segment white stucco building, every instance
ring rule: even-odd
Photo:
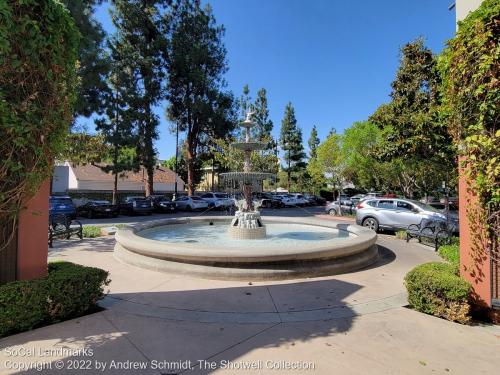
[[[52,193],[64,193],[77,192],[81,193],[90,192],[111,192],[113,189],[114,177],[111,173],[107,173],[99,166],[90,164],[82,165],[75,165],[69,162],[65,162],[56,166],[54,172],[52,184]],[[178,191],[184,191],[184,181],[171,170],[162,166],[156,166],[154,176],[154,191],[158,193],[167,193],[174,192],[175,188],[175,181],[177,178]],[[141,195],[145,190],[145,186],[147,175],[145,169],[141,168],[138,172],[126,172],[118,177],[118,191],[135,192]]]

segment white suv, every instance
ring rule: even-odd
[[[200,195],[201,198],[208,202],[209,206],[210,207],[220,209],[224,209],[230,207],[234,204],[233,200],[228,196],[228,194],[223,193],[219,193],[207,192],[209,193],[204,193]]]

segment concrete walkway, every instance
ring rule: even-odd
[[[358,272],[330,277],[276,282],[237,282],[205,280],[144,270],[120,263],[113,258],[114,239],[110,237],[79,241],[59,241],[49,255],[51,260],[65,260],[110,270],[112,282],[108,296],[100,303],[106,309],[101,312],[0,340],[0,374],[38,373],[37,368],[48,374],[89,373],[143,374],[218,373],[225,374],[274,374],[278,372],[300,374],[420,374],[424,373],[493,374],[500,370],[500,328],[489,326],[463,326],[407,309],[403,279],[408,270],[420,263],[439,259],[431,249],[415,243],[407,244],[391,236],[379,235],[381,258],[376,265]]]

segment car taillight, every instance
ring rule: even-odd
[[[357,209],[360,209],[365,207],[363,203],[364,202],[359,202],[356,206]]]

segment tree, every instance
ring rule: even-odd
[[[268,148],[274,148],[274,142],[271,134],[273,127],[273,122],[269,118],[269,114],[267,97],[265,88],[261,88],[257,93],[257,96],[253,105],[252,104],[252,109],[254,112],[253,119],[257,125],[254,130],[254,138],[260,141],[271,140]]]
[[[95,120],[97,130],[101,131],[104,138],[110,149],[110,155],[111,163],[101,168],[106,172],[111,172],[114,178],[112,197],[113,204],[116,204],[118,185],[118,179],[119,175],[126,171],[139,169],[136,151],[131,153],[137,142],[137,135],[135,129],[128,119],[130,115],[130,107],[128,109],[124,100],[123,92],[127,86],[122,80],[128,77],[123,72],[120,61],[114,60],[113,67],[113,73],[110,78],[110,84],[112,89],[105,98],[107,104],[105,114],[105,116]]]
[[[343,180],[343,170],[344,166],[341,149],[341,136],[337,134],[331,134],[317,147],[317,161],[323,173],[327,177],[331,184],[334,192],[337,189],[341,188]]]
[[[383,107],[372,115],[371,120],[380,127],[388,130],[381,150],[383,157],[388,158],[412,155],[418,159],[425,160],[436,158],[447,162],[454,159],[454,150],[444,122],[440,120],[439,113],[440,96],[439,92],[440,76],[436,66],[436,59],[432,52],[425,47],[422,40],[418,39],[414,42],[408,43],[402,48],[400,65],[395,79],[392,83],[391,102]]]
[[[72,19],[62,4],[53,0],[14,0],[0,3],[2,18],[0,26],[0,211],[0,283],[14,280],[16,276],[16,263],[17,245],[13,240],[17,232],[18,216],[24,204],[37,192],[41,185],[51,174],[55,157],[62,151],[72,117],[77,79],[76,70],[78,43],[78,32]]]
[[[117,30],[111,44],[115,54],[123,66],[123,73],[129,76],[122,81],[126,84],[122,99],[128,108],[128,121],[135,124],[137,130],[138,140],[136,149],[140,164],[144,166],[147,173],[147,178],[145,190],[147,196],[152,194],[154,189],[153,178],[156,161],[156,154],[153,143],[158,136],[157,128],[159,123],[159,118],[153,111],[155,107],[164,96],[162,89],[162,82],[166,75],[165,68],[165,62],[167,47],[167,40],[165,36],[166,26],[166,0],[111,0],[114,7],[111,13],[113,23]]]
[[[379,190],[385,182],[384,165],[374,155],[379,144],[382,140],[382,132],[377,126],[372,123],[367,121],[353,123],[351,127],[345,129],[342,139],[341,151],[345,166],[343,173],[345,179],[360,188],[368,190],[372,189]]]
[[[74,132],[68,134],[65,141],[65,146],[61,153],[58,155],[58,159],[65,160],[75,164],[90,164],[99,163],[109,157],[111,153],[111,149],[107,143],[104,135],[99,133],[94,135],[83,132]]]
[[[106,34],[101,25],[93,16],[95,12],[96,6],[100,5],[103,0],[63,0],[64,4],[69,11],[80,34],[80,40],[78,52],[78,59],[79,63],[77,72],[80,79],[77,91],[76,102],[74,108],[74,117],[79,116],[89,117],[94,113],[100,113],[104,108],[104,96],[107,90],[107,85],[105,81],[106,76],[109,70],[109,61],[104,48],[104,43],[106,38]]]
[[[302,134],[301,130],[297,125],[294,108],[291,103],[288,103],[285,109],[285,113],[282,122],[280,140],[281,147],[284,152],[284,158],[286,165],[285,170],[287,174],[287,187],[290,191],[292,182],[292,173],[298,172],[305,167],[304,159],[305,155],[302,143]]]
[[[236,120],[236,113],[233,94],[223,91],[225,84],[223,74],[227,71],[226,50],[222,42],[225,27],[217,25],[210,6],[201,9],[199,1],[187,0],[178,0],[173,4],[172,9],[167,64],[169,75],[167,86],[167,97],[169,104],[167,111],[168,118],[177,124],[179,130],[186,133],[185,142],[186,154],[188,195],[194,194],[195,186],[195,165],[198,154],[203,146],[208,146],[213,139],[222,138],[234,128]]]
[[[413,180],[413,189],[417,189],[417,170],[425,171],[425,165],[432,165],[434,170],[439,167],[444,171],[453,170],[456,164],[454,147],[440,112],[440,100],[439,87],[441,78],[436,67],[436,58],[429,49],[425,47],[422,40],[418,39],[414,42],[406,44],[401,50],[400,66],[395,79],[392,83],[391,102],[382,106],[370,117],[370,121],[377,125],[383,132],[382,141],[379,145],[377,152],[381,160],[389,162],[396,160],[400,163],[408,163],[404,169]],[[434,174],[429,174],[429,182],[436,179]],[[446,171],[441,174],[441,180],[446,179]],[[425,182],[425,190],[430,189],[430,184]],[[405,189],[408,193],[411,189]]]
[[[318,137],[317,128],[316,130],[316,125],[313,125],[308,142],[309,149],[310,159],[312,159],[316,158],[317,154],[317,147],[318,147],[320,143],[320,139]]]

